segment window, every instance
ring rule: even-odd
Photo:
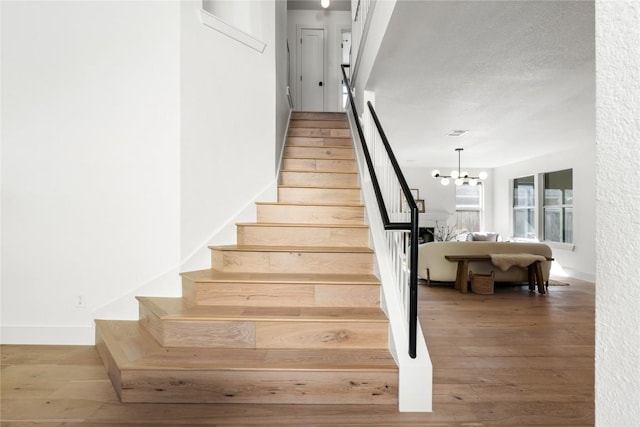
[[[464,185],[456,186],[456,217],[457,221],[456,226],[457,229],[465,229],[470,232],[481,231],[482,227],[483,199],[483,185],[480,183],[474,186],[470,185]]]
[[[513,192],[513,215],[514,237],[518,238],[535,239],[537,238],[535,226],[535,184],[534,175],[530,176],[514,179]]]
[[[544,236],[544,240],[553,242],[572,243],[573,237],[572,216],[573,218],[573,192],[572,169],[557,171],[544,174],[544,201],[543,206]]]

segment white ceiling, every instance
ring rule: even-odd
[[[461,164],[465,167],[497,167],[582,144],[595,144],[595,64],[594,5],[591,1],[398,1],[367,87],[376,92],[376,108],[401,165],[409,166],[455,165],[457,161],[456,147],[464,147]],[[468,129],[468,135],[456,138],[446,136],[451,130]]]

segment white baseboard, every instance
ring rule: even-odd
[[[565,267],[565,270],[569,276],[578,279],[586,281],[595,283],[596,279],[596,278],[595,274],[587,273],[575,270],[567,269]]]
[[[89,326],[2,326],[0,336],[0,343],[5,344],[36,345],[95,345],[95,325],[93,323]]]
[[[574,269],[565,267],[561,267],[554,262],[551,269],[551,276],[556,277],[570,277],[586,281],[595,283],[596,275],[593,273],[588,273]]]

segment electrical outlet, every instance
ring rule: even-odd
[[[76,308],[82,308],[80,309],[86,308],[86,297],[83,295],[78,295],[77,297],[76,304]]]

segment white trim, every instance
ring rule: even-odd
[[[279,155],[277,171],[276,172],[276,181],[280,183],[280,173],[281,173],[284,154],[284,152],[288,136],[288,132],[285,132]],[[287,122],[287,126],[286,128],[288,131],[290,124],[291,118],[293,110],[294,109],[290,108]],[[287,92],[289,95],[289,91],[287,86]]]
[[[261,53],[263,53],[266,47],[265,43],[255,38],[249,34],[231,25],[223,20],[201,8],[200,13],[201,22],[205,25],[239,42]]]
[[[567,277],[575,278],[581,280],[587,281],[588,282],[595,283],[596,281],[596,276],[595,274],[587,273],[574,269],[565,267],[563,270]]]
[[[235,240],[236,226],[236,222],[255,222],[257,213],[255,204],[260,201],[273,201],[277,200],[278,175],[268,182],[265,186],[232,215],[221,225],[216,228],[208,237],[181,261],[180,271],[189,271],[204,268],[199,263],[199,255],[203,253],[208,253],[210,245],[214,244],[217,238],[221,238],[226,234],[233,235]],[[210,258],[205,254],[205,260]]]

